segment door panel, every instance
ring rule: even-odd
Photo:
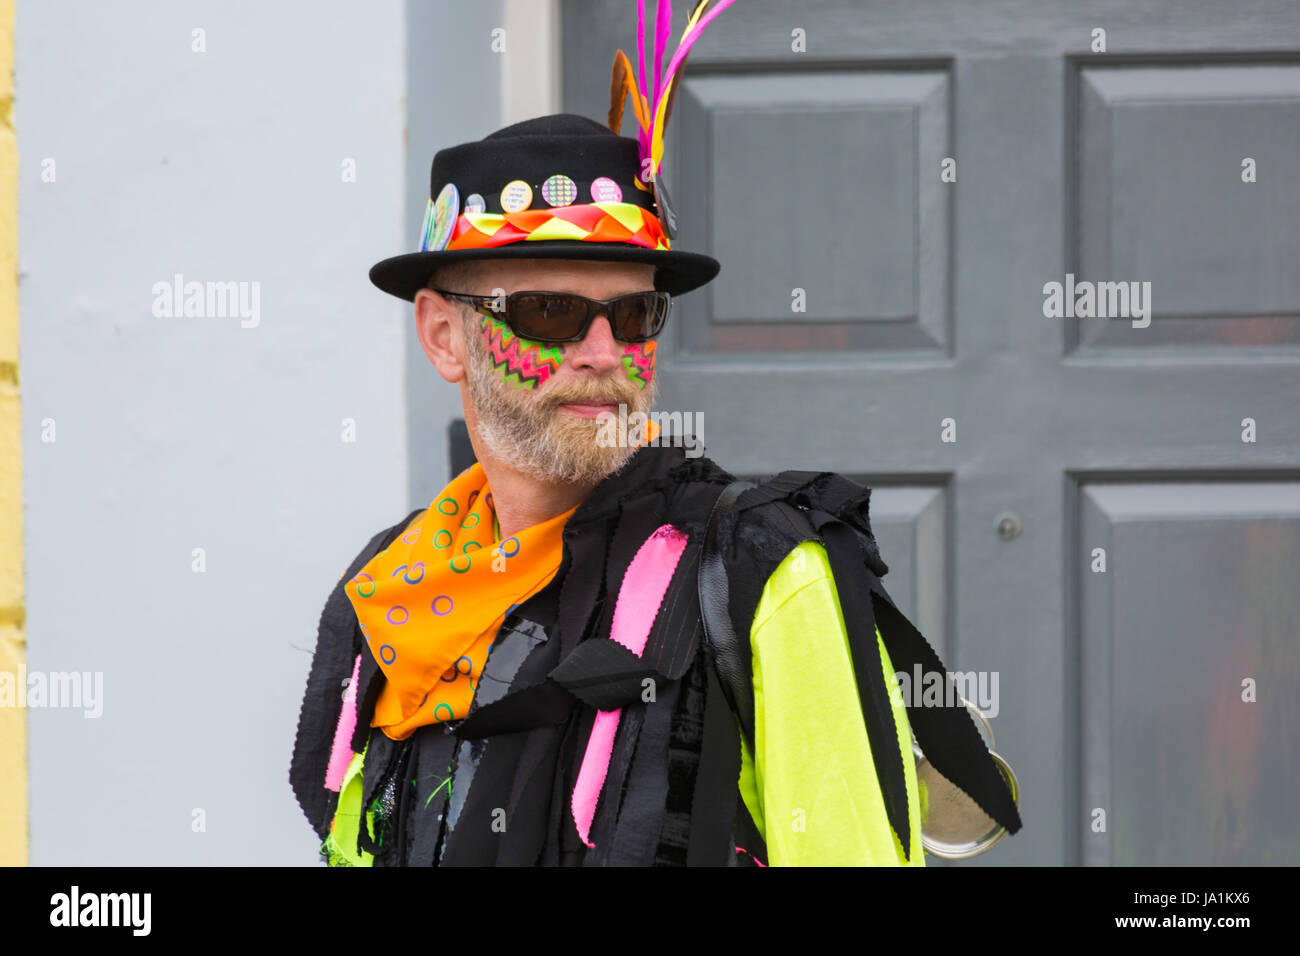
[[[1297,3],[1115,0],[1087,4],[892,2],[740,0],[716,19],[693,51],[666,139],[664,172],[682,224],[676,247],[711,253],[723,263],[718,280],[681,300],[659,351],[660,409],[701,413],[707,453],[735,473],[765,475],[789,468],[835,469],[870,485],[889,588],[954,669],[998,672],[997,747],[1021,778],[1025,830],[972,864],[1300,863],[1296,826],[1282,795],[1295,785],[1297,512],[1300,508],[1300,22]],[[614,49],[635,52],[635,4],[565,0],[564,109],[604,117]],[[1044,286],[1068,281],[1150,283],[1151,319],[1046,317]],[[1244,679],[1258,681],[1256,702],[1241,701]],[[1256,182],[1242,182],[1244,159],[1255,161]],[[957,181],[940,177],[950,157]],[[1093,50],[1101,28],[1108,52]]]

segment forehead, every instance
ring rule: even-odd
[[[576,293],[594,298],[606,298],[630,292],[654,290],[655,267],[650,264],[601,262],[585,260],[547,259],[473,261],[461,264],[463,278],[474,293],[489,294],[498,287],[508,292],[522,290],[538,290]]]

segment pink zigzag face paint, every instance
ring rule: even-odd
[[[654,374],[657,345],[655,340],[627,345],[622,356],[622,362],[629,379],[635,383],[639,389],[644,389],[652,379]]]
[[[502,320],[484,315],[481,319],[481,328],[491,362],[501,375],[503,382],[520,388],[535,389],[561,368],[563,357],[561,346],[538,342],[517,336]]]
[[[517,336],[501,319],[483,315],[479,324],[492,365],[500,374],[504,382],[520,388],[535,389],[541,385],[562,366],[563,350],[561,346],[538,342]],[[620,358],[626,375],[639,389],[643,389],[652,381],[655,371],[657,344],[654,340],[626,345]]]

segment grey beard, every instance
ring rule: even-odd
[[[553,405],[524,408],[509,399],[507,389],[514,387],[501,382],[480,339],[474,337],[470,346],[469,387],[475,410],[479,437],[495,456],[518,470],[550,483],[595,483],[622,469],[636,452],[637,447],[601,447],[597,442],[599,420],[559,414]],[[629,411],[648,413],[653,404],[658,381],[652,378],[641,398]]]

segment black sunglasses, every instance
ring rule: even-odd
[[[668,293],[659,291],[637,292],[602,301],[568,293],[537,291],[518,291],[504,297],[504,309],[498,309],[499,297],[464,294],[434,289],[448,299],[467,302],[484,314],[502,320],[518,336],[549,344],[575,342],[583,339],[595,317],[602,314],[607,316],[614,339],[627,343],[638,343],[653,339],[660,334],[671,310],[672,299]]]

